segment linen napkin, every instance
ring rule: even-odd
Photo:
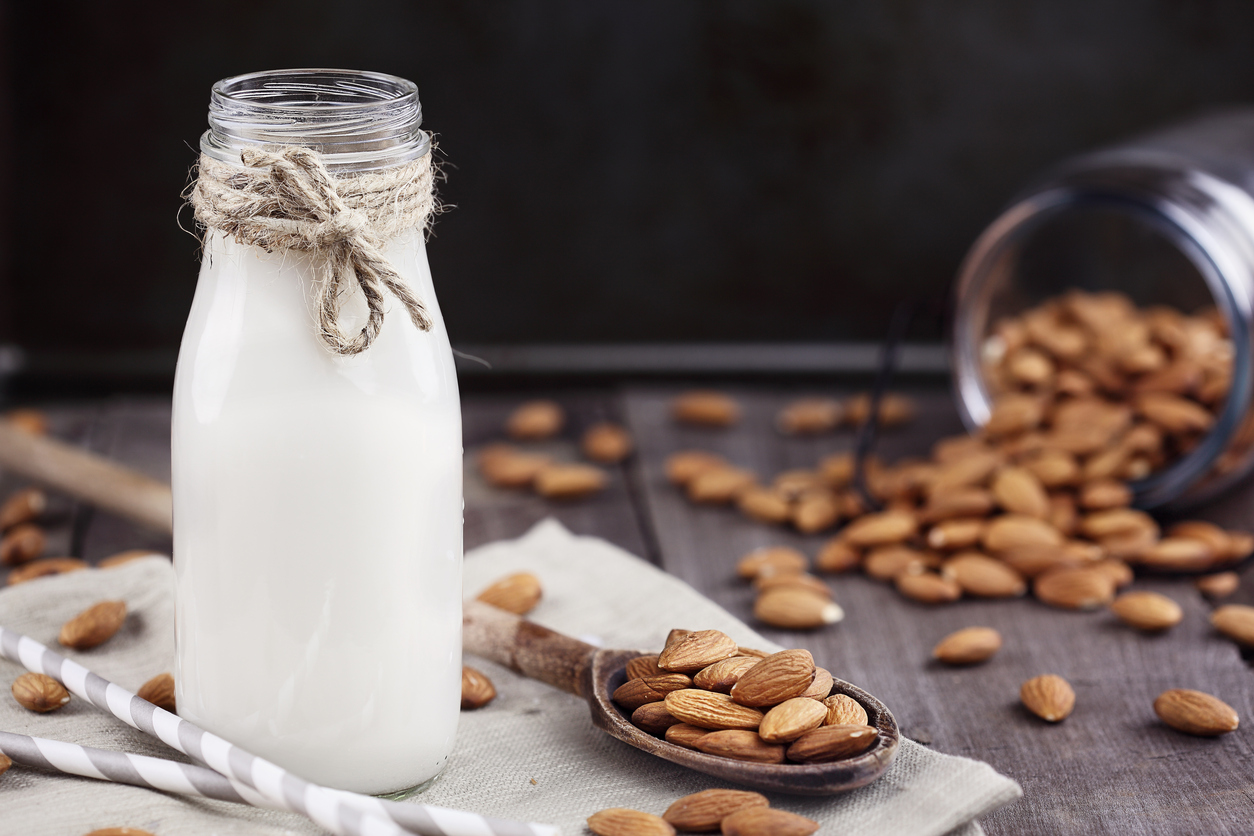
[[[586,833],[585,818],[605,807],[629,807],[660,814],[681,795],[727,784],[647,755],[593,728],[584,701],[469,655],[465,661],[488,674],[498,689],[498,698],[480,710],[462,713],[455,750],[442,776],[416,800],[498,817],[555,824],[567,834]],[[517,540],[488,544],[465,555],[465,590],[472,594],[503,575],[526,570],[540,577],[545,597],[530,617],[554,629],[608,647],[657,649],[672,626],[724,630],[740,643],[769,650],[775,647],[683,582],[601,539],[574,536],[550,519]],[[78,834],[109,826],[140,827],[162,836],[189,834],[315,834],[323,831],[299,816],[38,771],[16,765],[0,778],[0,834]],[[65,654],[132,691],[156,673],[173,670],[173,571],[166,558],[149,558],[107,570],[83,571],[0,590],[0,624],[53,646],[60,624],[97,600],[125,599],[130,613],[121,632],[99,649]],[[937,753],[903,738],[894,764],[873,784],[838,797],[818,798],[772,795],[772,805],[820,821],[823,833],[892,834],[979,834],[978,817],[1020,796],[1019,785],[979,761]],[[180,760],[184,757],[78,699],[50,714],[29,713],[4,692],[0,696],[0,730]],[[0,683],[6,691],[23,669],[0,659]]]

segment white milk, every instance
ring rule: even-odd
[[[421,236],[416,232],[390,244],[385,254],[428,307],[436,326],[425,334],[412,325],[401,303],[389,295],[383,329],[371,348],[353,358],[334,357],[315,338],[311,261],[301,254],[268,254],[212,233],[207,239],[201,274],[180,354],[175,386],[173,429],[174,563],[176,571],[177,703],[180,716],[306,779],[341,789],[378,794],[414,787],[436,776],[448,758],[456,730],[460,700],[462,515],[460,411],[452,355],[436,302]],[[341,315],[342,331],[353,335],[364,320],[365,304],[358,290]]]

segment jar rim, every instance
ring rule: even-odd
[[[260,71],[218,80],[212,87],[208,118],[209,128],[201,137],[201,151],[216,160],[238,164],[244,147],[297,145],[318,150],[331,170],[362,171],[398,165],[421,157],[430,151],[430,134],[421,130],[422,112],[417,86],[409,80],[389,74],[355,70],[309,68]]]

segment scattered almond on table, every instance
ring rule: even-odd
[[[496,580],[476,596],[477,600],[518,615],[526,615],[537,606],[542,596],[542,587],[538,578],[532,573],[522,572],[512,574]]]
[[[166,672],[153,677],[144,683],[136,693],[141,698],[160,708],[172,713],[176,713],[175,681],[171,673]]]
[[[680,395],[671,402],[671,413],[675,420],[681,423],[697,426],[712,427],[727,427],[739,422],[741,411],[739,404],[731,397],[720,392],[704,390],[693,390]]]
[[[992,657],[1002,646],[1002,637],[998,631],[990,627],[973,626],[956,631],[943,638],[933,649],[933,657],[939,661],[951,665],[971,665],[985,661]]]
[[[127,609],[123,601],[102,601],[85,610],[65,623],[62,627],[58,639],[63,646],[79,650],[94,648],[106,642],[116,634],[125,621]]]
[[[1061,677],[1053,674],[1046,674],[1026,681],[1021,687],[1020,696],[1022,704],[1033,714],[1051,723],[1060,722],[1072,713],[1075,702],[1075,694],[1069,683]]]
[[[1171,689],[1160,694],[1153,703],[1154,711],[1165,724],[1179,731],[1198,736],[1216,736],[1236,730],[1239,724],[1238,716],[1235,710],[1226,703],[1211,695],[1199,691],[1187,689]]]
[[[1241,645],[1248,648],[1254,648],[1254,606],[1230,604],[1219,607],[1212,612],[1210,620],[1216,630]]]
[[[493,683],[487,676],[480,671],[470,666],[463,666],[461,685],[461,710],[472,710],[480,708],[486,705],[494,699],[497,693]]]
[[[1183,611],[1180,605],[1167,596],[1151,591],[1132,591],[1120,595],[1111,603],[1110,608],[1119,619],[1133,627],[1148,632],[1160,632],[1178,624],[1183,620]]]
[[[779,546],[756,549],[742,557],[737,566],[737,573],[741,578],[752,581],[758,593],[754,605],[754,615],[759,621],[780,629],[809,630],[838,622],[844,618],[843,610],[833,600],[831,591],[824,580],[808,573],[809,560],[803,553],[789,547]]]
[[[581,440],[581,450],[588,459],[601,464],[616,464],[628,458],[634,449],[634,443],[629,432],[623,426],[610,422],[602,422],[593,425],[586,430]]]
[[[628,808],[610,808],[594,814],[587,819],[589,829],[599,836],[648,836],[681,832],[720,832],[728,836],[809,836],[818,830],[818,823],[796,814],[770,807],[770,801],[760,793],[739,790],[710,789],[685,796],[674,802],[661,817]]]
[[[18,677],[11,686],[11,692],[16,701],[25,708],[31,711],[43,713],[59,709],[70,701],[71,696],[62,684],[44,674],[29,672]]]
[[[512,439],[532,441],[550,439],[559,434],[565,423],[565,413],[560,405],[550,400],[536,400],[522,404],[511,413],[506,422],[505,431]]]

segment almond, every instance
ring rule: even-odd
[[[828,708],[820,701],[803,696],[785,700],[767,711],[757,732],[764,742],[771,743],[788,743],[797,739],[805,732],[823,725],[828,715]]]
[[[663,815],[664,819],[679,831],[694,832],[717,831],[724,818],[738,811],[753,807],[769,807],[769,800],[759,793],[747,791],[722,789],[711,789],[685,796],[673,802]]]
[[[947,551],[969,548],[978,544],[986,531],[987,523],[984,519],[955,518],[942,521],[930,529],[925,540],[930,548]]]
[[[85,561],[76,558],[64,557],[54,557],[34,560],[16,568],[9,572],[7,582],[10,586],[47,576],[71,572],[90,568]]]
[[[670,726],[666,728],[664,736],[667,742],[686,748],[695,749],[695,742],[711,732],[709,730],[681,722]]]
[[[542,588],[539,580],[534,574],[523,572],[513,574],[497,580],[477,595],[477,600],[518,615],[524,615],[532,611],[538,604],[542,596]]]
[[[1211,615],[1210,620],[1215,629],[1229,638],[1244,646],[1254,648],[1254,607],[1246,605],[1230,604],[1217,608]]]
[[[1204,432],[1209,429],[1215,417],[1205,408],[1191,400],[1170,394],[1160,393],[1146,393],[1136,399],[1136,410],[1148,420],[1169,433],[1178,435]]]
[[[1125,483],[1110,479],[1088,482],[1081,490],[1079,496],[1079,505],[1088,510],[1103,510],[1129,506],[1132,501],[1132,492]]]
[[[1114,598],[1115,584],[1109,576],[1101,571],[1090,568],[1075,568],[1063,567],[1046,572],[1034,579],[1034,592],[1039,601],[1056,607],[1070,609],[1095,609],[1108,605]]]
[[[983,488],[965,487],[930,496],[920,515],[920,520],[926,524],[932,524],[949,519],[967,517],[983,517],[992,511],[994,504],[993,495]]]
[[[989,418],[983,428],[984,432],[992,437],[1011,436],[1020,434],[1039,426],[1044,417],[1044,405],[1039,397],[1028,394],[1015,394],[998,398],[991,409]]]
[[[756,485],[756,478],[752,472],[742,469],[729,466],[720,466],[702,472],[692,478],[687,485],[687,496],[693,502],[707,504],[731,504],[742,492]]]
[[[171,713],[176,713],[175,683],[173,676],[169,673],[161,673],[145,682],[136,693],[139,697],[160,708]]]
[[[1074,456],[1061,450],[1047,448],[1022,461],[1022,466],[1038,478],[1043,486],[1051,490],[1075,485],[1080,479],[1080,468]]]
[[[1131,583],[1134,578],[1133,570],[1124,562],[1113,558],[1108,558],[1088,564],[1088,567],[1105,575],[1112,583],[1116,589],[1120,589]]]
[[[730,692],[731,699],[742,705],[756,708],[777,705],[783,701],[804,694],[812,684],[816,675],[816,667],[810,653],[806,650],[792,649],[775,653],[761,660],[741,676]]]
[[[914,574],[906,573],[897,576],[895,583],[897,590],[906,597],[921,603],[932,604],[948,603],[958,600],[962,594],[962,588],[956,581],[933,572],[924,572]]]
[[[809,564],[808,558],[798,550],[784,546],[758,548],[743,556],[737,564],[737,575],[743,579],[752,580],[760,576],[799,573],[807,571]]]
[[[711,391],[691,391],[681,395],[672,402],[672,415],[679,422],[698,426],[717,427],[727,427],[736,423],[740,416],[740,407],[732,398],[722,393]]]
[[[1152,531],[1154,535],[1158,534],[1158,525],[1147,513],[1126,507],[1091,513],[1084,517],[1080,524],[1080,531],[1084,536],[1099,540],[1106,537],[1140,531]]]
[[[941,494],[957,488],[984,485],[992,474],[1002,463],[1000,455],[986,448],[982,450],[976,448],[968,455],[943,463],[929,487],[929,497]]]
[[[1064,535],[1070,536],[1075,533],[1078,522],[1078,511],[1075,499],[1067,494],[1057,494],[1049,497],[1049,510],[1045,518],[1048,523]]]
[[[800,763],[822,763],[849,757],[865,751],[873,746],[878,738],[878,731],[872,726],[842,725],[825,725],[804,734],[788,747],[787,754],[788,759]]]
[[[1056,675],[1046,674],[1029,680],[1022,685],[1020,693],[1021,702],[1032,713],[1049,722],[1058,722],[1068,717],[1074,708],[1075,698],[1074,691],[1066,680]]]
[[[609,808],[595,813],[587,819],[587,827],[598,836],[674,836],[676,830],[659,816],[625,808]]]
[[[701,689],[723,693],[729,693],[732,687],[743,674],[758,663],[758,658],[743,656],[735,656],[730,658],[717,662],[703,669],[692,678],[694,686]]]
[[[1207,544],[1217,560],[1228,558],[1231,547],[1231,540],[1227,532],[1218,526],[1208,522],[1196,520],[1178,522],[1167,530],[1167,536],[1171,538],[1183,538],[1197,540]]]
[[[666,458],[665,467],[666,474],[669,481],[679,486],[685,486],[698,475],[711,469],[728,466],[728,462],[721,456],[710,452],[702,451],[681,451]]]
[[[837,400],[823,398],[809,398],[795,401],[787,405],[776,415],[775,426],[784,435],[814,435],[830,432],[839,425],[843,416],[843,408]]]
[[[680,724],[679,720],[670,713],[664,702],[650,702],[637,707],[632,713],[631,720],[633,724],[650,734],[662,737],[671,726]]]
[[[846,542],[855,547],[867,547],[899,543],[911,537],[916,533],[918,524],[913,514],[905,511],[886,511],[881,513],[869,514],[854,521],[842,531],[842,536]]]
[[[792,510],[792,521],[797,530],[804,534],[812,534],[824,531],[833,527],[840,521],[842,514],[840,502],[836,495],[826,490],[809,492],[800,498]]]
[[[795,587],[781,587],[767,590],[760,594],[753,605],[754,616],[765,624],[782,629],[793,630],[808,630],[839,622],[844,616],[843,609],[829,598],[806,589]]]
[[[1195,581],[1195,585],[1202,594],[1212,599],[1224,598],[1234,593],[1240,584],[1240,577],[1234,572],[1229,571],[1198,577]]]
[[[800,815],[768,807],[754,807],[738,811],[728,816],[722,821],[721,830],[723,836],[809,836],[817,831],[819,827],[818,823]]]
[[[581,450],[588,459],[601,464],[610,465],[622,462],[632,453],[634,446],[630,433],[623,426],[609,422],[601,422],[593,425],[586,430],[581,439]]]
[[[631,660],[627,663],[625,671],[628,680],[661,674],[665,672],[657,665],[658,654],[644,655]]]
[[[944,663],[952,665],[967,665],[985,661],[997,652],[1003,643],[999,632],[990,627],[968,627],[949,634],[933,648],[933,657]]]
[[[40,556],[43,552],[46,545],[46,537],[42,529],[32,523],[21,523],[10,529],[0,540],[0,564],[14,566],[26,563]]]
[[[12,494],[0,507],[0,530],[7,530],[19,524],[29,522],[39,517],[47,508],[47,495],[41,490],[34,488],[27,488]]]
[[[747,706],[735,703],[729,695],[695,689],[684,689],[667,693],[664,701],[669,712],[681,721],[698,727],[716,730],[732,729],[756,730],[762,721],[763,713]]]
[[[1058,530],[1043,520],[1019,514],[1007,514],[990,521],[982,536],[982,541],[986,548],[993,552],[998,552],[1029,545],[1061,545],[1064,538]]]
[[[826,582],[815,576],[805,573],[796,574],[772,574],[757,578],[753,585],[759,592],[782,587],[802,588],[828,598],[831,598],[831,591]]]
[[[659,657],[658,664],[664,671],[683,673],[695,673],[721,660],[737,655],[737,643],[723,632],[715,630],[704,630],[690,633],[675,641],[668,644]]]
[[[1216,555],[1209,544],[1199,540],[1177,537],[1167,537],[1149,547],[1139,558],[1137,562],[1141,565],[1173,571],[1188,571],[1206,568],[1215,562]]]
[[[1036,545],[1028,545],[1007,550],[998,554],[1001,560],[1025,578],[1033,578],[1051,569],[1066,566],[1078,566],[1088,562],[1073,555],[1060,546]]]
[[[59,641],[63,646],[80,650],[93,648],[103,643],[116,634],[121,627],[126,617],[126,604],[121,601],[103,601],[94,605],[68,621],[62,626],[59,636]]]
[[[1163,595],[1150,591],[1135,591],[1120,595],[1110,605],[1111,610],[1123,621],[1133,627],[1146,631],[1160,631],[1176,625],[1183,619],[1183,611],[1175,601]]]
[[[1023,579],[1014,569],[1002,562],[976,552],[964,552],[947,559],[941,568],[941,575],[956,582],[965,593],[978,597],[999,598],[1022,596],[1026,591],[1027,585]]]
[[[463,666],[461,684],[461,701],[460,706],[462,710],[473,710],[485,706],[495,698],[497,692],[492,682],[485,674],[470,666]]]
[[[838,536],[827,541],[820,549],[815,559],[815,568],[819,571],[827,573],[838,573],[848,571],[857,568],[861,560],[860,553],[846,542],[842,537]]]
[[[784,762],[786,748],[782,745],[770,744],[762,740],[756,732],[747,730],[722,730],[712,732],[695,741],[694,746],[699,752],[751,762],[776,764]]]
[[[538,473],[551,463],[551,458],[543,455],[523,453],[507,445],[492,445],[480,452],[478,463],[480,471],[486,480],[495,487],[506,488],[521,488],[530,486],[534,481]]]
[[[737,500],[737,506],[741,512],[751,519],[768,524],[782,524],[790,521],[793,516],[793,508],[790,499],[774,488],[754,486],[743,491]]]
[[[896,544],[874,548],[867,553],[863,560],[863,569],[866,574],[879,580],[891,581],[903,574],[920,572],[927,568],[928,558],[924,553],[903,545]]]
[[[994,477],[990,489],[997,504],[1007,512],[1043,519],[1048,515],[1050,508],[1050,499],[1039,479],[1025,468],[1015,467],[1006,467],[998,471]]]
[[[648,677],[639,679],[630,679],[616,689],[612,695],[612,700],[631,713],[641,706],[649,703],[660,702],[664,699],[666,692],[656,690],[649,683]]]
[[[852,481],[855,468],[854,455],[849,452],[841,452],[823,459],[819,462],[819,473],[828,486],[837,489],[848,486]]]
[[[829,695],[834,685],[834,678],[829,671],[821,667],[816,667],[815,679],[811,685],[801,696],[812,699],[822,701]]]
[[[869,725],[868,715],[864,707],[854,699],[844,694],[836,694],[828,697],[823,702],[827,709],[827,715],[823,725],[857,725],[862,726]]]
[[[1240,721],[1235,710],[1226,703],[1211,695],[1199,691],[1187,689],[1172,689],[1159,694],[1154,703],[1155,713],[1168,725],[1177,730],[1199,736],[1215,736],[1236,730]]]
[[[561,430],[565,422],[565,415],[561,406],[554,401],[546,400],[537,400],[522,404],[513,411],[506,421],[506,431],[509,436],[517,440],[544,440],[556,436]]]
[[[24,673],[13,682],[11,690],[16,701],[28,710],[43,713],[59,709],[70,701],[70,694],[60,683],[50,677],[40,673]]]
[[[0,754],[0,777],[11,767],[12,763],[11,759],[6,755]]]
[[[608,481],[608,476],[604,470],[588,464],[547,464],[536,473],[533,482],[534,489],[542,496],[549,499],[576,499],[591,495],[604,489]]]

